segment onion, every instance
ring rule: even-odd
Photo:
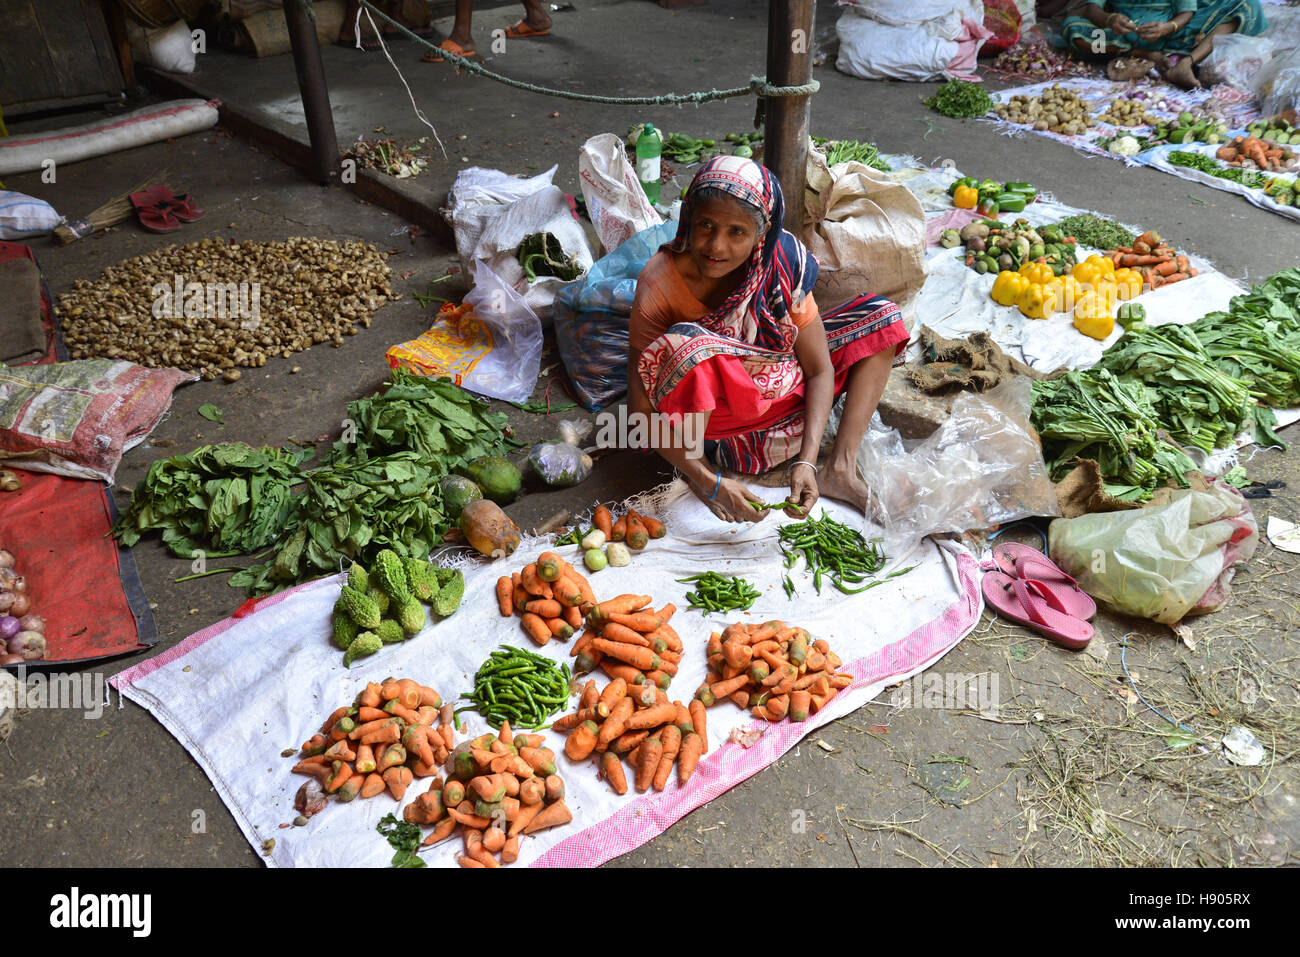
[[[0,617],[0,639],[7,640],[11,638],[21,630],[25,630],[18,618],[8,615]]]
[[[24,593],[15,593],[9,609],[10,615],[21,617],[26,615],[30,608],[30,599],[28,595]]]
[[[8,590],[12,590],[13,584],[19,576],[9,567],[0,567],[0,589]]]
[[[17,593],[26,593],[28,586],[24,576],[17,576],[13,581],[12,590]]]
[[[19,632],[17,638],[21,638],[23,642],[21,652],[24,659],[29,661],[44,658],[46,651],[46,639],[42,634],[30,631]]]
[[[6,550],[0,549],[0,568],[12,568],[15,563],[15,558],[12,553]]]
[[[3,649],[9,653],[21,653],[23,649],[23,645],[24,641],[21,636],[21,631],[5,640]]]
[[[15,654],[11,653],[0,656],[0,666],[22,664],[27,660],[20,654]]]
[[[21,617],[20,624],[20,630],[38,632],[43,634],[46,624],[45,619],[41,616],[32,614]]]
[[[12,592],[6,591],[0,591],[0,612],[7,613],[10,609],[16,596]]]

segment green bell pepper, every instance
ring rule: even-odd
[[[1144,322],[1146,318],[1145,308],[1141,303],[1125,302],[1117,310],[1116,319],[1123,328],[1127,329],[1134,325]]]
[[[998,194],[994,197],[997,207],[1001,212],[1018,212],[1024,210],[1026,203],[1026,199],[1024,195],[1020,193],[1010,192]]]
[[[965,186],[969,186],[973,187],[977,186],[977,181],[972,177],[963,177],[952,183],[948,189],[948,195],[954,196],[958,188]]]

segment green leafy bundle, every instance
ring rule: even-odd
[[[299,466],[313,455],[313,450],[255,449],[241,443],[202,446],[189,453],[154,462],[111,530],[122,547],[131,547],[150,531],[161,531],[163,544],[177,557],[190,558],[201,549],[211,558],[258,552],[295,525],[292,488],[304,480]]]
[[[1156,487],[1169,478],[1185,486],[1184,473],[1197,467],[1180,449],[1161,437],[1152,392],[1139,381],[1119,378],[1104,369],[1069,372],[1057,379],[1033,382],[1032,424],[1039,433],[1050,475],[1057,480],[1072,468],[1077,458],[1095,459],[1106,482],[1106,491],[1115,497],[1137,501],[1147,501]]]
[[[926,106],[937,112],[950,117],[979,117],[992,110],[995,104],[993,99],[982,84],[953,79],[949,79],[934,95],[923,101]]]
[[[358,462],[342,462],[306,473],[304,491],[298,502],[297,523],[278,538],[273,559],[238,572],[229,580],[232,586],[245,587],[250,595],[272,592],[309,578],[337,571],[341,556],[369,565],[381,549],[388,548],[405,558],[424,559],[451,525],[442,512],[437,480],[440,474],[418,453],[408,451]]]
[[[349,429],[333,448],[331,461],[364,461],[370,458],[407,450],[417,453],[421,460],[435,471],[435,479],[483,455],[502,455],[521,444],[505,437],[503,432],[509,420],[505,414],[491,412],[488,404],[457,387],[450,379],[421,377],[395,369],[387,390],[381,394],[349,403],[347,413],[355,429],[355,441],[350,441]]]
[[[827,166],[832,166],[844,162],[858,162],[884,172],[892,172],[892,167],[880,157],[879,150],[875,144],[856,140],[829,140],[818,137],[813,137],[814,142],[825,152]]]
[[[1192,331],[1180,325],[1167,325],[1156,328],[1138,326],[1131,329],[1104,354],[1099,366],[1118,376],[1132,376],[1154,389],[1157,418],[1161,426],[1178,442],[1208,451],[1230,445],[1248,421],[1254,420],[1254,402],[1247,384],[1220,371]]]
[[[1134,240],[1134,234],[1123,226],[1111,220],[1088,213],[1081,213],[1061,220],[1054,225],[1066,236],[1073,237],[1079,245],[1101,250],[1115,249],[1121,246],[1131,246]]]

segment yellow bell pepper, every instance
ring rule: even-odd
[[[1144,281],[1142,275],[1134,269],[1125,268],[1116,271],[1113,276],[1117,286],[1118,299],[1126,301],[1135,297],[1141,293]]]
[[[1022,292],[1031,285],[1026,277],[1014,271],[1004,271],[999,273],[994,283],[991,293],[991,298],[1000,305],[1007,306],[1012,306],[1016,304]]]
[[[1090,292],[1106,309],[1113,310],[1119,299],[1119,287],[1116,281],[1108,277],[1104,277],[1092,285]]]
[[[1046,285],[1031,285],[1022,292],[1017,302],[1017,306],[1025,317],[1033,319],[1049,319],[1055,311],[1055,305],[1051,286]]]
[[[1104,272],[1100,264],[1092,261],[1091,258],[1075,265],[1071,271],[1071,275],[1077,282],[1090,285],[1095,283]]]
[[[953,198],[953,203],[955,207],[966,209],[971,209],[975,208],[978,202],[978,190],[973,187],[968,186],[959,187],[954,193]]]
[[[1094,293],[1089,293],[1081,299],[1075,309],[1072,325],[1082,333],[1098,340],[1104,340],[1113,332],[1115,321],[1112,313],[1113,305],[1104,301]]]
[[[1057,312],[1071,312],[1087,290],[1071,275],[1067,274],[1054,280],[1054,284],[1060,284],[1061,290],[1057,300]]]
[[[1019,272],[1033,284],[1038,285],[1051,281],[1054,277],[1051,267],[1044,263],[1030,262],[1021,266]]]
[[[1115,270],[1114,262],[1112,258],[1098,254],[1092,254],[1085,259],[1085,263],[1093,263],[1099,266],[1102,272],[1109,274],[1113,274]]]

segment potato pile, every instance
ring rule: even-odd
[[[1129,98],[1120,97],[1108,103],[1105,111],[1099,116],[1100,120],[1121,127],[1153,126],[1159,122],[1159,118],[1146,111],[1144,102]]]
[[[665,693],[649,682],[636,686],[617,677],[599,693],[593,680],[586,684],[576,712],[552,723],[553,731],[569,731],[564,754],[577,763],[596,756],[600,775],[619,796],[627,793],[628,786],[622,763],[625,759],[634,770],[634,784],[637,792],[664,791],[676,765],[679,785],[685,786],[693,774],[702,755],[708,751],[706,714],[702,702],[693,700],[689,708],[680,701],[670,701]]]
[[[1081,135],[1095,125],[1088,104],[1074,93],[1055,83],[1038,97],[1023,95],[1015,95],[1006,103],[995,108],[993,112],[1001,118],[1013,123],[1032,126],[1035,130],[1056,132],[1065,135]]]
[[[767,721],[803,721],[826,706],[838,691],[852,684],[852,675],[835,673],[842,663],[823,639],[814,641],[804,628],[786,626],[782,621],[769,621],[759,624],[733,623],[721,632],[712,634],[707,645],[709,674],[696,693],[696,699],[708,708],[725,699]]]
[[[122,358],[150,368],[176,368],[196,372],[204,379],[239,379],[241,367],[261,367],[269,357],[284,356],[327,342],[338,348],[360,326],[369,327],[373,312],[394,296],[389,284],[391,272],[381,251],[359,240],[341,243],[297,236],[284,242],[227,242],[209,239],[183,246],[171,246],[109,266],[97,281],[77,280],[70,291],[58,297],[63,333],[71,358]]]

